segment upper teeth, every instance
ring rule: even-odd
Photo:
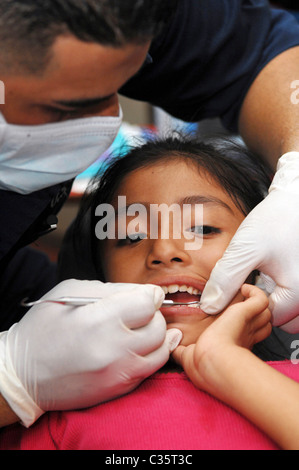
[[[188,292],[189,294],[196,295],[200,295],[201,293],[202,292],[195,288],[190,286],[184,285],[178,286],[180,285],[172,284],[174,285],[162,286],[161,286],[165,294],[171,293],[182,292]]]

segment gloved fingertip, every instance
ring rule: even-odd
[[[269,297],[269,308],[272,314],[272,326],[281,328],[280,329],[293,334],[299,332],[299,315],[298,317],[299,309],[298,304],[295,299],[290,298],[288,290],[277,285],[275,290]]]
[[[170,353],[172,353],[177,347],[180,343],[182,339],[183,335],[181,331],[179,329],[173,328],[166,331],[166,338],[168,345]]]
[[[216,314],[220,312],[223,308],[222,303],[223,305],[224,298],[223,291],[219,286],[212,284],[207,283],[200,300],[200,308],[206,313],[210,315]]]
[[[203,312],[208,315],[217,315],[222,310],[221,306],[220,308],[216,308],[216,307],[208,303],[203,303],[205,304],[200,303],[200,307]]]
[[[157,286],[155,286],[154,291],[154,304],[157,311],[161,306],[164,300],[165,296],[165,295],[161,287]]]

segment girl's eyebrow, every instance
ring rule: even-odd
[[[213,196],[193,195],[191,196],[187,196],[178,201],[178,204],[182,205],[187,204],[193,205],[198,204],[207,204],[220,205],[232,213],[233,213],[233,211],[231,207],[219,198]]]
[[[233,214],[233,211],[231,207],[219,198],[213,196],[195,195],[187,196],[175,202],[181,206],[185,204],[193,205],[200,204],[204,204],[219,205],[221,206]],[[129,207],[134,204],[138,205],[142,205],[148,209],[150,208],[151,203],[138,201],[139,202],[133,202],[124,206],[119,210],[116,207],[116,214],[121,213],[125,213]]]

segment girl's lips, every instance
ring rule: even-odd
[[[161,307],[160,310],[162,314],[165,318],[167,323],[170,323],[179,322],[180,317],[196,316],[197,318],[200,316],[204,318],[208,317],[207,316],[201,309],[202,308],[198,307],[179,305],[181,306]]]

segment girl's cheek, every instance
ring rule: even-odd
[[[201,275],[208,279],[214,267],[217,262],[221,257],[225,251],[219,250],[217,247],[213,248],[212,244],[208,247],[204,245],[196,252],[194,252],[193,259],[193,264],[200,268]]]

